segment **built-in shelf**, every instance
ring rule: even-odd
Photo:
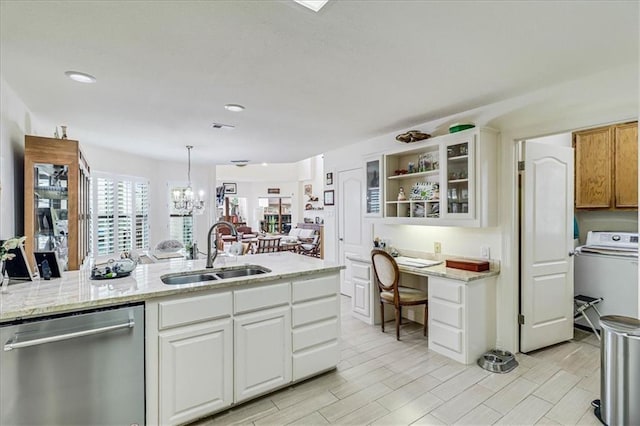
[[[386,178],[389,180],[393,180],[398,179],[402,180],[407,179],[413,179],[425,176],[437,176],[439,173],[439,169],[435,169],[437,170],[433,170],[422,172],[408,173],[404,174],[389,176]]]

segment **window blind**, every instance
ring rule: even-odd
[[[149,184],[141,179],[100,173],[94,180],[94,203],[97,219],[93,228],[94,253],[98,255],[116,254],[134,249],[149,249]]]

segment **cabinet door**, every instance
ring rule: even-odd
[[[638,208],[638,124],[635,122],[627,124],[615,126],[615,207],[620,208]]]
[[[443,152],[442,157],[447,160],[444,162],[443,175],[445,183],[446,206],[445,215],[450,218],[475,218],[475,178],[474,161],[475,155],[474,148],[475,134],[467,134],[458,139],[443,144]]]
[[[182,327],[159,333],[159,366],[160,424],[177,424],[186,422],[231,405],[233,394],[233,347],[231,318],[222,320],[212,321],[192,326]]]
[[[365,162],[365,170],[366,174],[365,179],[365,216],[380,217],[382,213],[381,202],[382,192],[381,183],[382,185],[381,172],[381,158],[371,159]]]
[[[354,312],[368,318],[371,314],[370,307],[370,282],[360,279],[354,278],[353,282],[354,286],[354,290],[352,304],[352,308]]]
[[[291,346],[291,331],[290,308],[286,306],[238,316],[234,319],[235,342],[235,402],[240,402],[286,384],[290,382],[292,373]]]
[[[573,143],[575,150],[575,208],[611,208],[612,192],[612,147],[613,135],[611,126],[579,132],[575,132],[573,136]]]

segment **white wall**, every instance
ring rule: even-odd
[[[616,122],[626,121],[638,118],[638,66],[635,64],[614,69],[573,81],[545,88],[507,100],[412,126],[435,136],[446,132],[449,125],[458,122],[473,122],[477,125],[492,127],[501,131],[498,166],[499,182],[499,227],[481,230],[461,228],[444,228],[401,225],[385,225],[379,220],[363,219],[363,232],[370,233],[373,224],[373,233],[390,239],[393,245],[400,248],[418,248],[423,251],[433,252],[433,241],[441,240],[444,254],[479,256],[479,245],[490,245],[491,257],[500,260],[501,270],[497,285],[497,346],[513,351],[518,349],[518,331],[517,320],[519,296],[518,233],[516,170],[516,141],[570,132],[574,130]],[[364,157],[397,149],[398,145],[394,137],[408,129],[400,129],[365,141],[357,141],[342,148],[324,154],[325,171],[335,171],[363,167]],[[335,214],[325,219],[325,257],[337,260],[338,248]],[[362,247],[361,255],[368,256],[369,247]]]
[[[6,82],[0,75],[0,240],[24,234],[24,138],[25,134],[38,135],[36,127],[37,121],[31,112],[10,86]]]

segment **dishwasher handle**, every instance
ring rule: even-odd
[[[16,342],[17,338],[17,333],[12,338],[8,340],[4,346],[4,351],[10,351],[10,350],[23,348],[70,339],[92,335],[103,333],[125,328],[133,328],[135,324],[134,319],[130,319],[125,323],[81,331],[64,334],[56,335],[48,337],[29,340],[22,342]]]

